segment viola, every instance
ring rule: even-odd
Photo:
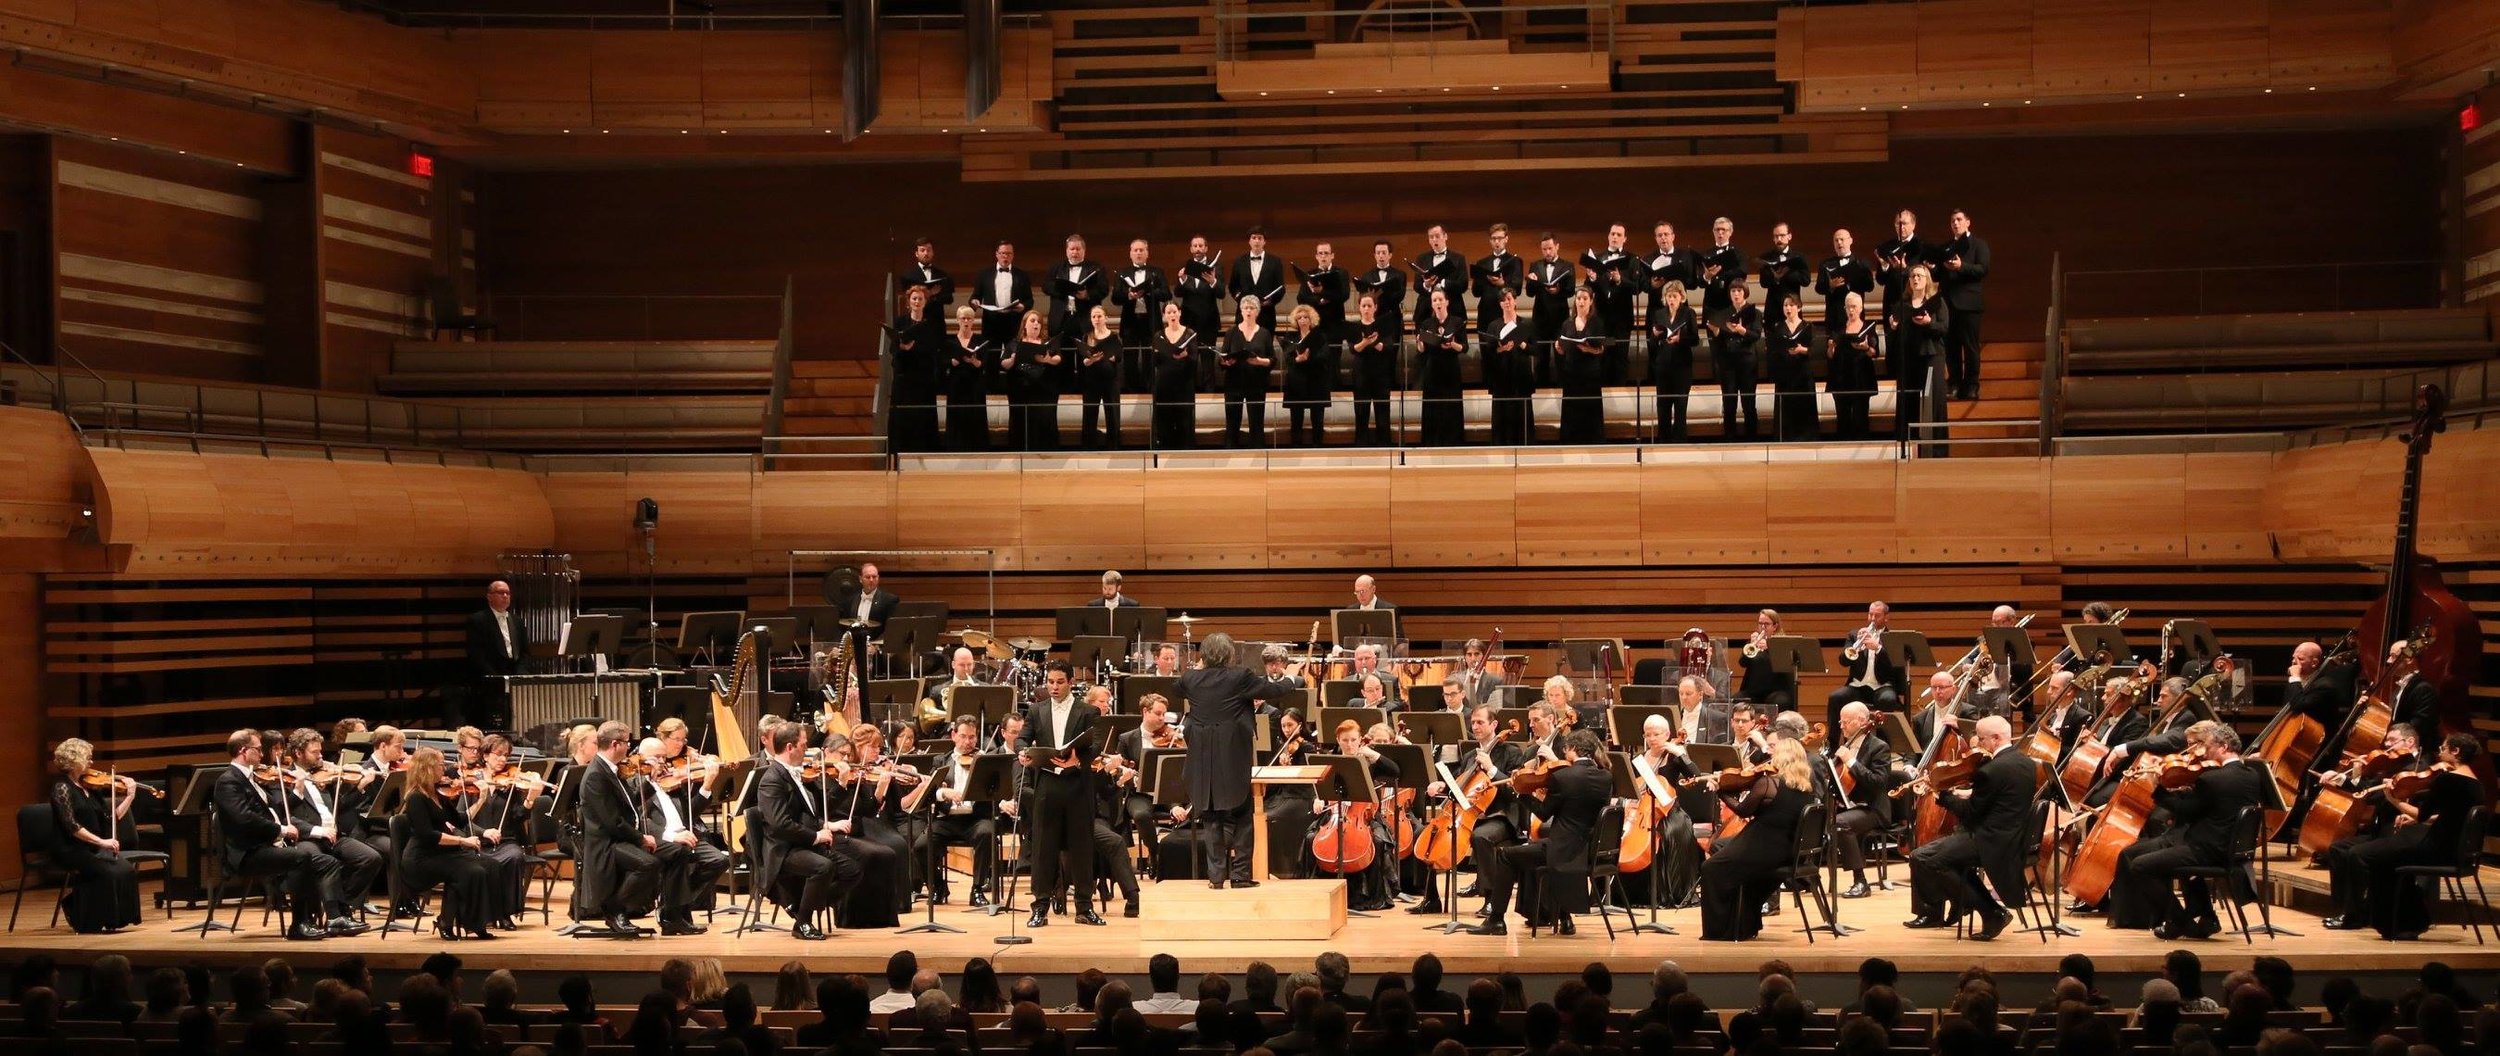
[[[142,783],[131,778],[90,768],[79,777],[77,784],[91,791],[102,792],[109,789],[118,793],[133,794],[143,792],[155,798],[161,798],[166,794],[163,788]]]
[[[2403,772],[2392,776],[2385,784],[2385,794],[2391,802],[2408,802],[2428,789],[2439,774],[2469,772],[2467,768],[2452,763],[2440,762],[2419,770]]]

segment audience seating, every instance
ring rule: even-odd
[[[2378,311],[2069,320],[2062,330],[2064,375],[2059,379],[2062,425],[2071,432],[2275,430],[2402,415],[2422,374],[2490,360],[2500,351],[2487,314],[2462,308]]]
[[[400,395],[537,395],[634,392],[663,393],[768,393],[771,388],[777,342],[767,339],[700,341],[488,341],[461,343],[399,342],[392,351],[391,371],[376,382],[381,393]]]

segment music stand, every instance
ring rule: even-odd
[[[719,652],[725,649],[734,650],[735,643],[746,626],[745,613],[741,611],[686,612],[681,618],[676,648],[679,654],[687,656],[702,654],[706,665],[713,666]]]
[[[2300,937],[2301,933],[2271,924],[2270,910],[2264,900],[2266,888],[2270,885],[2272,839],[2262,832],[2258,844],[2259,873],[2249,879],[2256,891],[2261,912],[2261,923],[2254,929],[2244,929],[2244,938],[2252,934],[2263,934],[2269,937]],[[2283,799],[2278,781],[2268,780],[2260,783],[2265,798],[2260,807],[2267,812],[2279,811],[2288,813],[2293,804]],[[2222,896],[2227,899],[2234,898],[2234,893],[2226,886]],[[2222,881],[2227,885],[2231,880],[2226,876]],[[2261,829],[2264,820],[2261,814],[2260,821]]]
[[[924,681],[917,677],[871,680],[862,694],[862,708],[886,708],[884,723],[896,722],[898,712],[916,722],[916,708],[926,689]]]
[[[2132,656],[2131,648],[2128,644],[2123,629],[2113,624],[2077,624],[2064,625],[2070,649],[2074,650],[2074,655],[2094,664],[2100,663],[2099,658],[2104,652],[2110,658],[2108,662],[2114,665],[2124,665]]]
[[[1408,789],[1420,790],[1430,783],[1430,749],[1424,744],[1375,744],[1370,747],[1397,766],[1399,774],[1394,787]]]
[[[1118,696],[1120,709],[1128,713],[1135,714],[1142,712],[1141,699],[1150,694],[1161,694],[1176,714],[1186,714],[1186,698],[1180,693],[1180,680],[1175,676],[1133,675],[1121,680]]]
[[[1502,739],[1513,739],[1525,742],[1535,738],[1529,707],[1504,707],[1497,710],[1494,720],[1497,728],[1506,730],[1513,723],[1517,723],[1517,732],[1515,737],[1505,732]]]
[[[837,641],[842,634],[841,621],[848,617],[837,605],[792,605],[787,611],[788,618],[794,621],[792,633],[793,639],[807,641],[812,651],[816,643]]]
[[[2008,673],[2009,677],[2003,680],[2010,682],[2010,673],[2013,667],[2035,667],[2036,655],[2026,629],[2021,627],[1988,627],[1983,630],[1982,639],[1991,655]]]
[[[2221,648],[2211,626],[2207,621],[2194,619],[2175,619],[2170,622],[2170,628],[2174,636],[2179,639],[2183,661],[2208,661],[2221,653]]]
[[[936,647],[943,630],[944,616],[920,615],[907,616],[899,614],[889,617],[881,630],[880,644],[886,657],[908,656],[913,677],[921,675],[920,666],[928,653]]]
[[[1111,618],[1113,610],[1098,606],[1061,606],[1055,612],[1055,636],[1057,640],[1071,642],[1080,637],[1112,637]]]
[[[1516,710],[1523,711],[1543,701],[1543,690],[1541,685],[1527,686],[1507,684],[1499,687],[1497,708],[1506,712]]]
[[[1109,634],[1132,643],[1149,641],[1160,642],[1168,640],[1168,608],[1161,606],[1129,606],[1105,611],[1110,613]]]
[[[1666,719],[1672,732],[1681,728],[1681,704],[1662,703],[1632,704],[1627,697],[1626,702],[1609,708],[1607,718],[1610,732],[1614,735],[1617,745],[1640,745],[1645,743],[1645,720],[1655,714]],[[1625,687],[1632,688],[1659,689],[1663,687]]]
[[[732,937],[752,932],[779,931],[787,930],[784,926],[771,922],[763,902],[769,896],[766,879],[751,848],[760,841],[768,838],[759,826],[751,825],[746,830],[745,847],[732,847],[732,852],[746,858],[748,863],[748,894],[741,915],[741,922],[727,933]],[[758,784],[759,769],[750,767],[742,775],[732,807],[737,816],[743,817],[753,808]],[[559,934],[570,934],[560,928]],[[569,927],[580,928],[578,924]]]
[[[1561,641],[1564,668],[1571,671],[1588,673],[1586,677],[1596,678],[1605,677],[1611,672],[1628,671],[1624,642],[1615,638],[1596,638],[1574,639],[1566,638]]]
[[[1101,732],[1102,753],[1107,754],[1117,752],[1119,739],[1142,726],[1142,716],[1135,714],[1116,714],[1098,715],[1093,723],[1094,729]]]
[[[1083,673],[1094,673],[1106,669],[1117,671],[1127,652],[1127,643],[1125,639],[1105,634],[1086,633],[1065,638],[1069,643],[1069,663],[1074,670]],[[1106,613],[1111,610],[1097,609],[1061,610],[1063,614],[1070,611],[1097,613]]]
[[[656,690],[650,718],[653,729],[669,718],[678,718],[687,725],[689,744],[701,744],[712,723],[710,704],[711,689],[699,686],[663,686]]]
[[[1347,803],[1375,803],[1375,789],[1366,764],[1359,757],[1333,754],[1314,754],[1307,757],[1305,765],[1329,767],[1329,772],[1314,782],[1313,796],[1314,802],[1331,802],[1336,806],[1340,819],[1344,817]],[[1376,914],[1348,909],[1348,918],[1375,919]],[[1333,875],[1345,879],[1343,858],[1330,859],[1339,867]],[[1339,832],[1341,854],[1345,830],[1341,821]],[[1315,867],[1322,863],[1315,859]]]
[[[1014,709],[1014,687],[993,685],[968,685],[956,687],[951,697],[951,719],[968,715],[979,716],[985,733],[1002,722]]]
[[[1406,727],[1406,734],[1409,740],[1435,746],[1461,744],[1469,739],[1465,729],[1465,716],[1460,712],[1436,710],[1432,711],[1411,711],[1399,713],[1398,721]]]
[[[1332,639],[1340,648],[1351,648],[1358,643],[1356,639],[1371,639],[1394,640],[1399,633],[1395,609],[1335,609],[1331,614]]]
[[[2047,897],[2042,899],[2046,906],[2044,922],[2020,931],[2040,934],[2044,943],[2053,935],[2078,938],[2083,932],[2062,922],[2063,873],[2069,857],[2057,849],[2064,840],[2051,840],[2048,852]],[[2076,805],[2067,795],[2055,768],[2039,767],[2043,778],[2033,798],[2035,802],[2049,802],[2066,819],[2060,827],[2081,821],[2086,815],[2080,814]],[[2033,833],[2035,840],[2042,834]]]
[[[1356,679],[1330,679],[1320,683],[1320,706],[1324,709],[1342,708],[1348,706],[1348,702],[1360,698],[1360,681]]]
[[[1639,768],[1642,764],[1634,753],[1608,752],[1607,764],[1616,782],[1617,797],[1626,801],[1626,811],[1639,811],[1641,794],[1654,788],[1653,801],[1663,810],[1676,802],[1675,789],[1654,769],[1644,774]],[[1655,879],[1663,874],[1654,873],[1649,919],[1646,923],[1637,920],[1628,906],[1626,910],[1632,934],[1678,935],[1677,929],[1658,922],[1658,914],[1665,895],[1664,886]],[[1664,830],[1653,821],[1651,826],[1651,861],[1653,869],[1664,859]],[[1626,825],[1630,825],[1631,815],[1626,813]]]
[[[1017,798],[1016,755],[1010,751],[977,755],[966,781],[964,799],[971,802],[999,803]],[[1000,889],[1000,896],[992,905],[989,915],[1007,914],[1010,919],[1009,933],[994,940],[999,945],[1030,944],[1032,937],[1016,934],[1013,908],[1016,877],[1005,855],[1005,840],[1002,834],[993,839],[993,876]],[[959,688],[957,695],[958,713],[962,715],[963,693]],[[1021,833],[1021,818],[1009,818]],[[1007,817],[1002,811],[995,816]]]
[[[937,884],[943,875],[945,850],[933,836],[924,840],[927,849],[926,876],[930,878],[931,897],[925,900],[926,917],[922,923],[902,928],[895,934],[906,935],[926,933],[965,934],[964,930],[937,921],[935,914]],[[940,800],[934,787],[923,787],[917,794],[919,798],[909,813],[920,816],[923,834],[934,830],[941,809]],[[910,767],[924,776],[924,781],[933,781],[938,755],[914,753],[897,757],[896,764]]]
[[[1885,713],[1883,721],[1887,742],[1900,744],[1906,746],[1899,754],[1910,756],[1919,756],[1925,751],[1925,742],[1911,722],[1910,718],[1904,711],[1896,710]]]
[[[1151,798],[1158,806],[1192,807],[1187,771],[1188,748],[1153,748],[1149,747],[1139,766],[1146,777],[1145,784],[1152,789]],[[1159,872],[1156,879],[1205,879],[1203,872],[1207,864],[1205,852],[1200,842],[1199,816],[1193,809],[1189,822],[1188,853],[1182,856],[1190,866],[1175,876],[1167,878]],[[1157,861],[1158,868],[1165,864]]]
[[[622,616],[582,614],[576,616],[566,624],[558,644],[557,656],[568,658],[590,658],[592,662],[592,712],[598,712],[599,680],[595,676],[607,669],[606,659],[620,651],[626,621]]]
[[[213,815],[213,789],[221,767],[202,767],[191,772],[170,813],[177,817],[197,817]],[[203,857],[213,854],[218,856],[219,879],[209,886],[210,900],[201,923],[175,928],[176,933],[197,932],[204,937],[211,931],[238,931],[238,927],[217,921],[217,901],[213,895],[227,878],[221,850],[203,852]],[[219,841],[223,841],[224,835],[220,826]],[[248,889],[237,897],[248,897]]]
[[[1937,663],[1932,647],[1922,632],[1910,630],[1887,630],[1881,633],[1882,651],[1892,659],[1896,667],[1906,672],[1913,666],[1934,667]]]
[[[1818,641],[1810,637],[1791,635],[1774,635],[1767,639],[1764,651],[1770,660],[1774,673],[1788,675],[1793,681],[1797,675],[1826,673],[1829,668]]]
[[[1388,713],[1386,709],[1361,706],[1342,706],[1324,706],[1319,710],[1317,723],[1314,731],[1321,743],[1333,743],[1338,725],[1346,719],[1354,719],[1359,725],[1360,730],[1366,737],[1374,726],[1387,722]]]

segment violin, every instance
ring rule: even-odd
[[[82,774],[77,782],[81,787],[97,792],[109,790],[125,794],[144,792],[154,798],[161,798],[166,794],[163,788],[142,783],[131,778],[99,770],[89,769]]]
[[[1160,749],[1166,749],[1183,746],[1186,742],[1177,727],[1168,723],[1159,730],[1150,735],[1150,746]]]
[[[1979,770],[1991,758],[1985,753],[1974,749],[1957,758],[1940,759],[1934,762],[1925,771],[1906,783],[1891,790],[1888,794],[1896,798],[1920,791],[1931,791],[1939,795],[1969,785]]]
[[[2465,767],[2452,763],[2440,762],[2423,769],[2395,774],[2384,785],[2386,796],[2390,802],[2400,803],[2409,801],[2428,789],[2439,774],[2469,772]]]
[[[2178,790],[2192,786],[2200,775],[2222,764],[2206,757],[2200,749],[2161,758],[2157,764],[2156,785],[2160,789]]]

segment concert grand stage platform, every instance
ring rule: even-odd
[[[2083,935],[2049,940],[2010,931],[1990,944],[1956,939],[1950,929],[1911,931],[1898,926],[1910,916],[1906,885],[1840,904],[1841,923],[1866,930],[1842,939],[1799,935],[1793,904],[1767,919],[1760,939],[1737,943],[1701,942],[1698,910],[1663,911],[1657,916],[1680,935],[1629,934],[1619,913],[1613,941],[1594,915],[1580,917],[1576,936],[1530,935],[1515,918],[1507,936],[1446,935],[1426,927],[1449,918],[1394,912],[1350,920],[1329,940],[1223,939],[1170,943],[1148,940],[1142,921],[1111,916],[1106,927],[1085,927],[1058,916],[1038,932],[1016,927],[1032,944],[1002,947],[992,940],[1008,933],[1008,918],[952,905],[938,908],[937,919],[967,933],[899,936],[896,928],[836,932],[829,941],[807,943],[777,932],[729,936],[736,917],[724,906],[705,936],[624,940],[567,938],[540,924],[534,907],[524,928],[491,942],[438,940],[430,930],[311,942],[287,942],[255,903],[243,911],[244,932],[207,935],[172,930],[199,920],[199,911],[153,912],[144,924],[115,935],[85,935],[43,927],[53,909],[50,892],[29,892],[17,932],[0,934],[0,961],[46,952],[71,968],[105,952],[122,953],[142,968],[198,962],[223,968],[284,956],[313,971],[351,953],[364,955],[378,971],[409,971],[434,952],[456,952],[473,968],[509,968],[518,973],[624,973],[645,979],[668,957],[717,957],[730,974],[769,975],[789,959],[803,959],[813,972],[854,972],[876,978],[895,949],[913,948],[923,963],[952,974],[970,957],[988,957],[1006,977],[1072,975],[1090,967],[1141,978],[1153,953],[1177,953],[1188,972],[1238,973],[1255,959],[1292,971],[1323,951],[1343,952],[1358,975],[1407,971],[1418,954],[1436,953],[1455,983],[1508,970],[1529,976],[1575,974],[1593,960],[1634,977],[1619,984],[1619,1002],[1646,990],[1637,979],[1670,957],[1692,974],[1753,974],[1763,960],[1783,958],[1801,973],[1851,974],[1870,955],[1892,958],[1905,974],[1954,973],[1979,962],[2001,975],[2055,975],[2058,958],[2075,951],[2090,955],[2103,975],[2157,972],[2165,952],[2182,946],[2200,952],[2209,971],[2226,971],[2265,954],[2289,959],[2307,979],[2333,974],[2412,973],[2428,960],[2441,960],[2466,973],[2500,972],[2500,940],[2479,946],[2463,928],[2443,924],[2411,944],[2382,941],[2372,932],[2326,931],[2315,914],[2277,907],[2274,922],[2301,935],[2246,944],[2233,932],[2202,941],[2163,942],[2144,932],[2113,932],[2096,917],[2067,918]],[[1259,892],[1214,892],[1199,884],[1200,905],[1233,894],[1248,912]],[[558,925],[567,890],[557,885]],[[1473,899],[1461,917],[1473,923]]]

